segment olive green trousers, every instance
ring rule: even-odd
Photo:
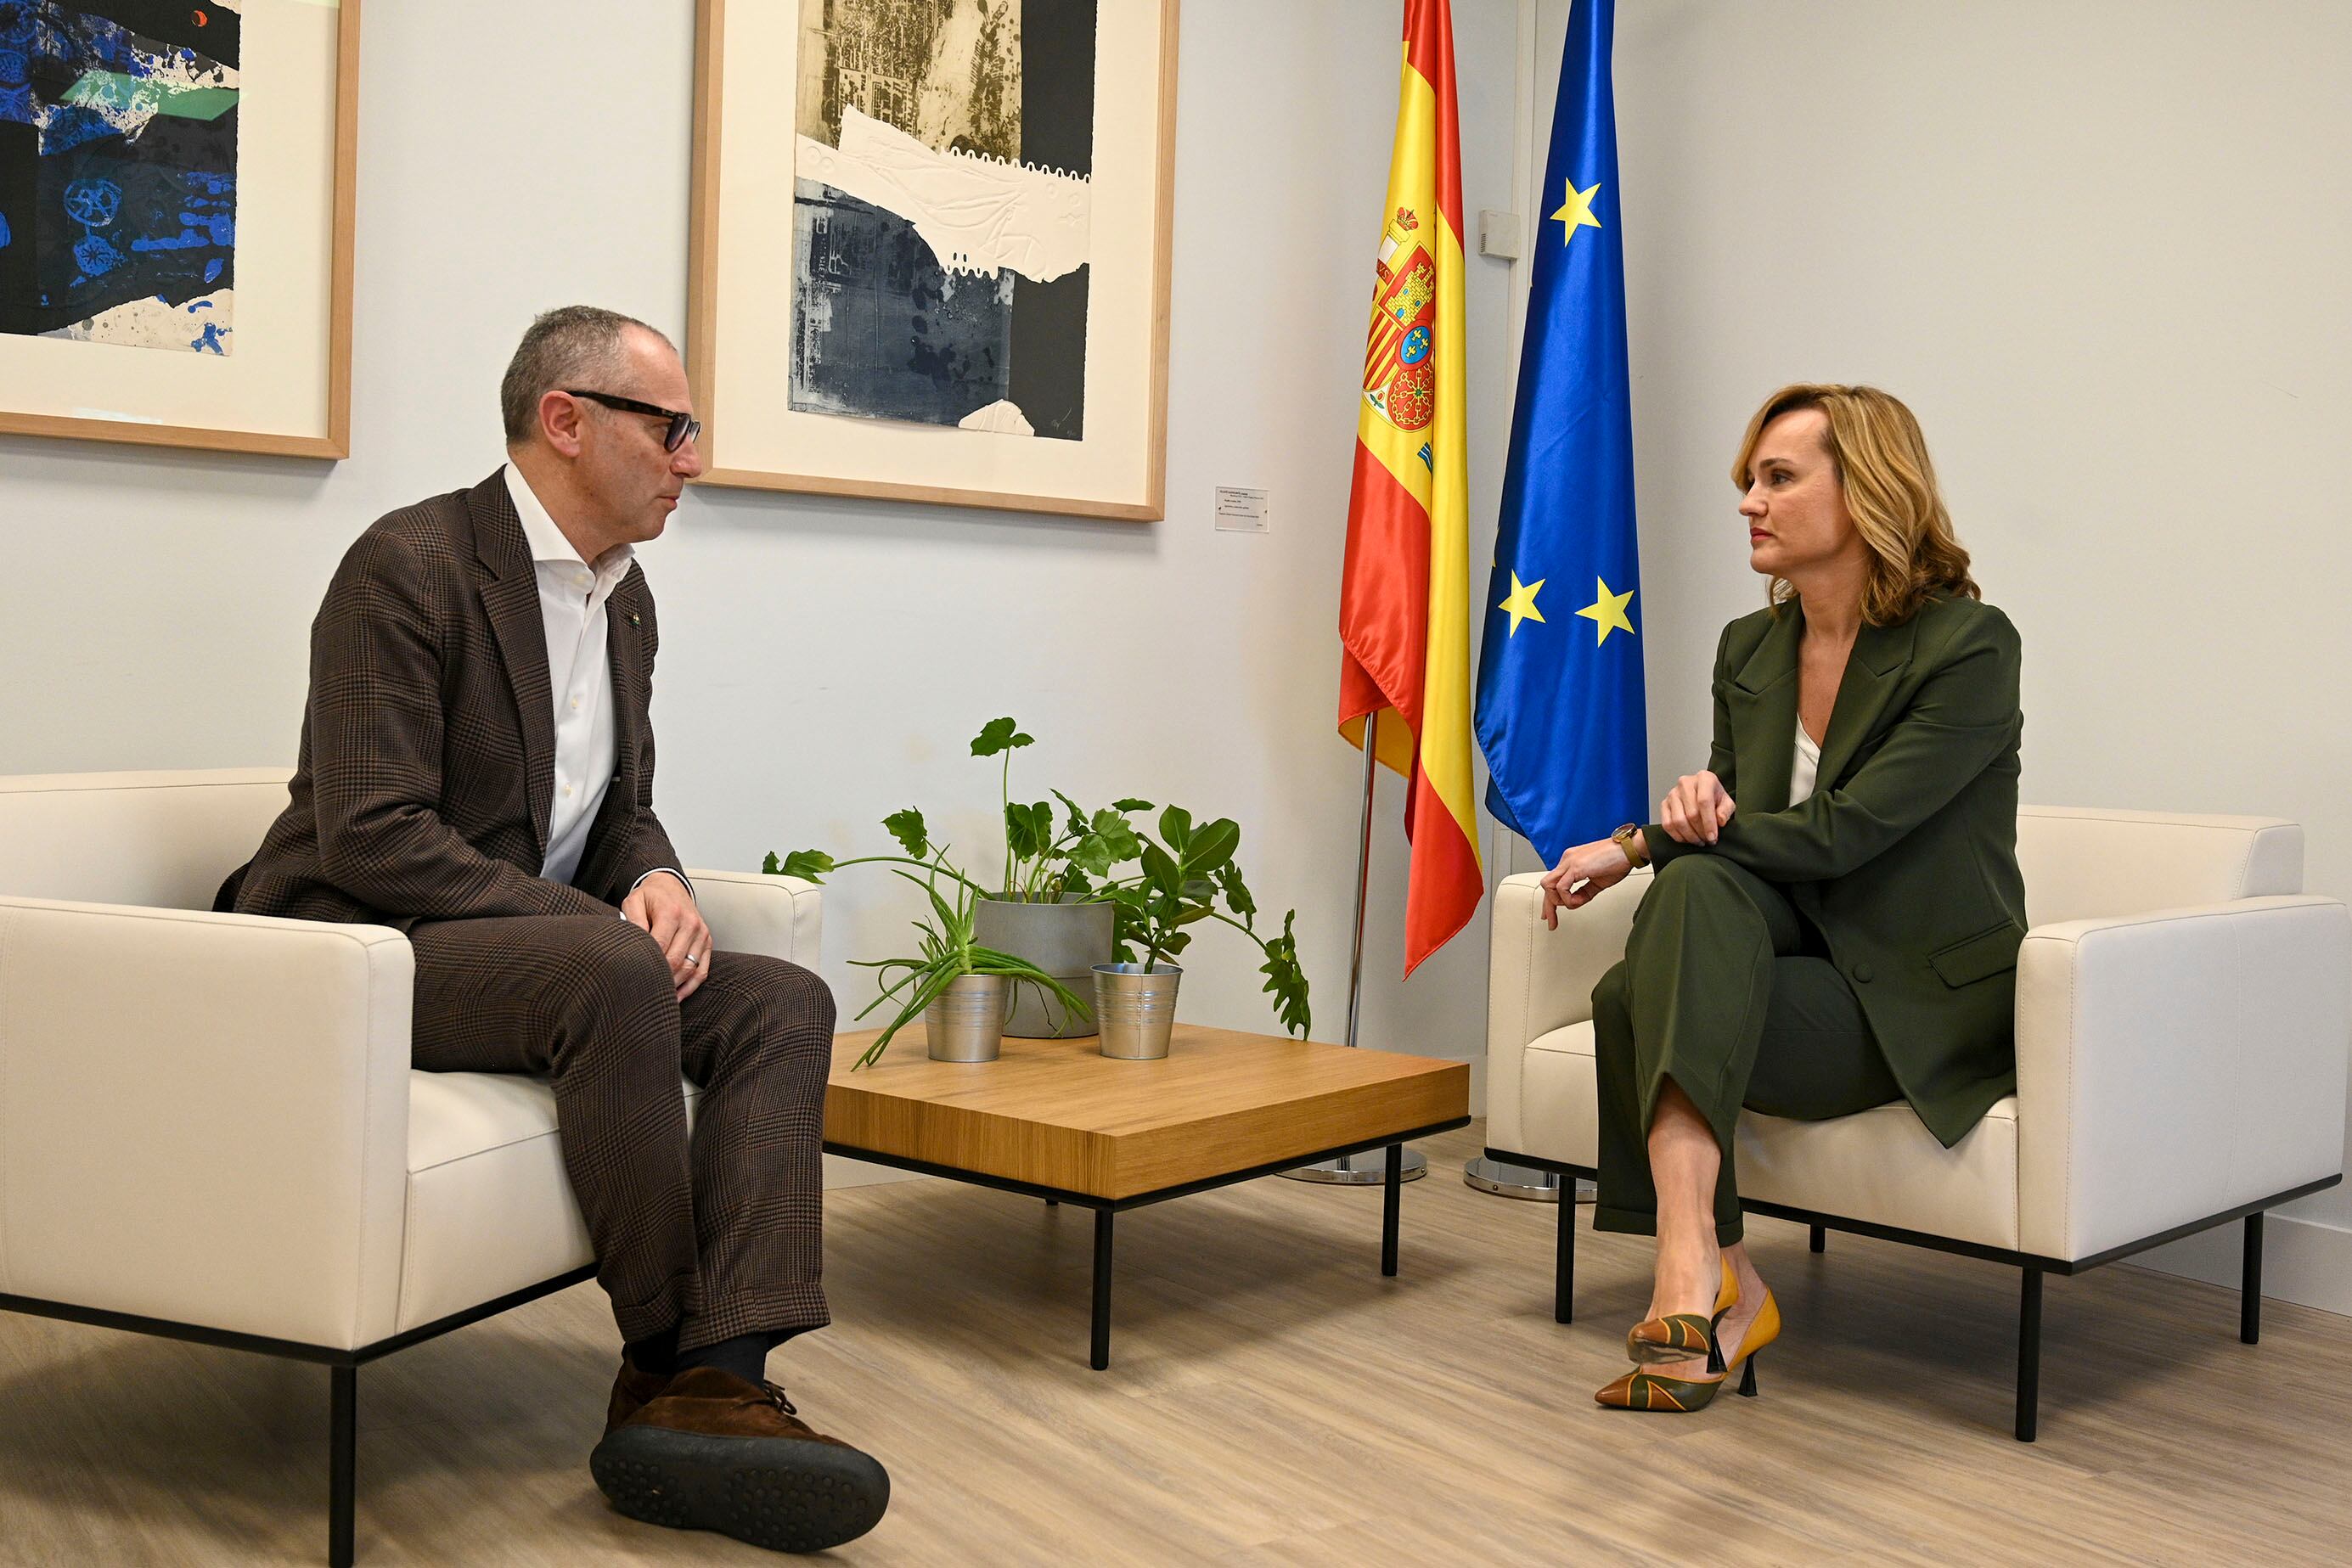
[[[1780,887],[1722,858],[1693,853],[1662,867],[1636,912],[1623,957],[1593,990],[1599,1124],[1598,1230],[1654,1234],[1657,1199],[1649,1165],[1646,1139],[1666,1082],[1675,1082],[1704,1115],[1723,1155],[1713,1206],[1719,1244],[1731,1246],[1743,1233],[1731,1141],[1743,1105],[1777,1117],[1818,1121],[1849,1114],[1902,1098],[1846,978],[1828,961],[1822,939]]]

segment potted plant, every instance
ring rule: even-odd
[[[1211,918],[1241,931],[1257,945],[1265,962],[1260,967],[1286,1030],[1304,1036],[1311,1022],[1307,980],[1297,964],[1293,911],[1286,913],[1281,934],[1268,939],[1255,930],[1256,906],[1233,858],[1240,840],[1239,826],[1225,818],[1195,826],[1188,810],[1171,805],[1160,817],[1158,841],[1142,834],[1137,875],[1107,883],[1102,891],[1118,910],[1113,961],[1094,967],[1095,1009],[1103,1055],[1144,1061],[1166,1056],[1182,969],[1167,960],[1182,952],[1192,940],[1191,925]]]
[[[1057,789],[1050,801],[1015,802],[1010,793],[1011,754],[1035,743],[1010,716],[990,721],[970,745],[974,758],[1000,758],[1000,802],[1005,834],[1001,880],[992,891],[940,861],[931,865],[923,815],[911,808],[891,814],[882,824],[911,856],[869,856],[840,861],[814,849],[767,858],[765,869],[821,881],[824,874],[858,863],[894,863],[949,876],[975,896],[971,913],[975,946],[1024,961],[1055,985],[1016,984],[1013,1011],[1003,1031],[1016,1036],[1076,1035],[1097,1027],[1092,1009],[1071,990],[1072,983],[1089,982],[1098,996],[1131,990],[1164,993],[1163,1006],[1172,1009],[1175,966],[1170,961],[1191,943],[1192,925],[1211,918],[1242,932],[1259,947],[1266,989],[1286,1030],[1304,1035],[1310,1024],[1307,980],[1298,966],[1291,910],[1276,936],[1255,930],[1256,906],[1237,863],[1240,827],[1227,818],[1196,825],[1190,811],[1171,805],[1160,812],[1156,834],[1132,819],[1154,809],[1151,801],[1128,797],[1092,811]],[[1105,965],[1141,966],[1138,979],[1102,989],[1097,971]]]
[[[853,1071],[877,1061],[898,1031],[917,1016],[924,1016],[929,1056],[939,1061],[983,1061],[997,1060],[1012,987],[1035,986],[1067,1008],[1084,1009],[1081,999],[1060,981],[1025,959],[997,951],[975,940],[973,912],[981,889],[946,861],[946,847],[927,844],[919,813],[902,812],[891,818],[908,856],[865,857],[867,861],[895,862],[893,873],[923,890],[930,907],[929,918],[918,917],[919,956],[852,961],[877,971],[878,996],[856,1015],[861,1019],[889,1002],[898,1009],[873,1044],[851,1065]],[[819,881],[836,865],[820,852],[799,852],[781,862],[772,852],[764,870]],[[950,898],[940,890],[941,876],[949,879]],[[898,867],[921,867],[921,878]]]

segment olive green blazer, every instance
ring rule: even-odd
[[[1738,808],[1713,846],[1682,845],[1654,824],[1643,832],[1659,872],[1687,853],[1717,853],[1783,888],[1825,937],[1832,962],[1849,980],[1892,1071],[1920,1119],[1948,1147],[2014,1087],[2014,967],[2025,928],[2023,885],[2015,855],[2021,729],[2019,636],[2003,612],[1971,599],[1937,598],[1904,624],[1862,628],[1850,655],[1822,744],[1815,793],[1793,808],[1789,803],[1798,702],[1798,650],[1804,622],[1801,601],[1747,615],[1725,628],[1713,669],[1714,731],[1709,761]]]

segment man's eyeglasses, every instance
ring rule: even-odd
[[[701,433],[701,422],[685,412],[676,411],[637,400],[579,389],[562,389],[569,395],[586,399],[614,410],[655,417],[668,422],[663,439],[666,451],[674,453],[688,442],[695,439]]]

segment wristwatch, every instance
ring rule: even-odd
[[[1639,823],[1626,822],[1614,831],[1610,839],[1622,849],[1633,867],[1640,867],[1648,863],[1647,846]]]

